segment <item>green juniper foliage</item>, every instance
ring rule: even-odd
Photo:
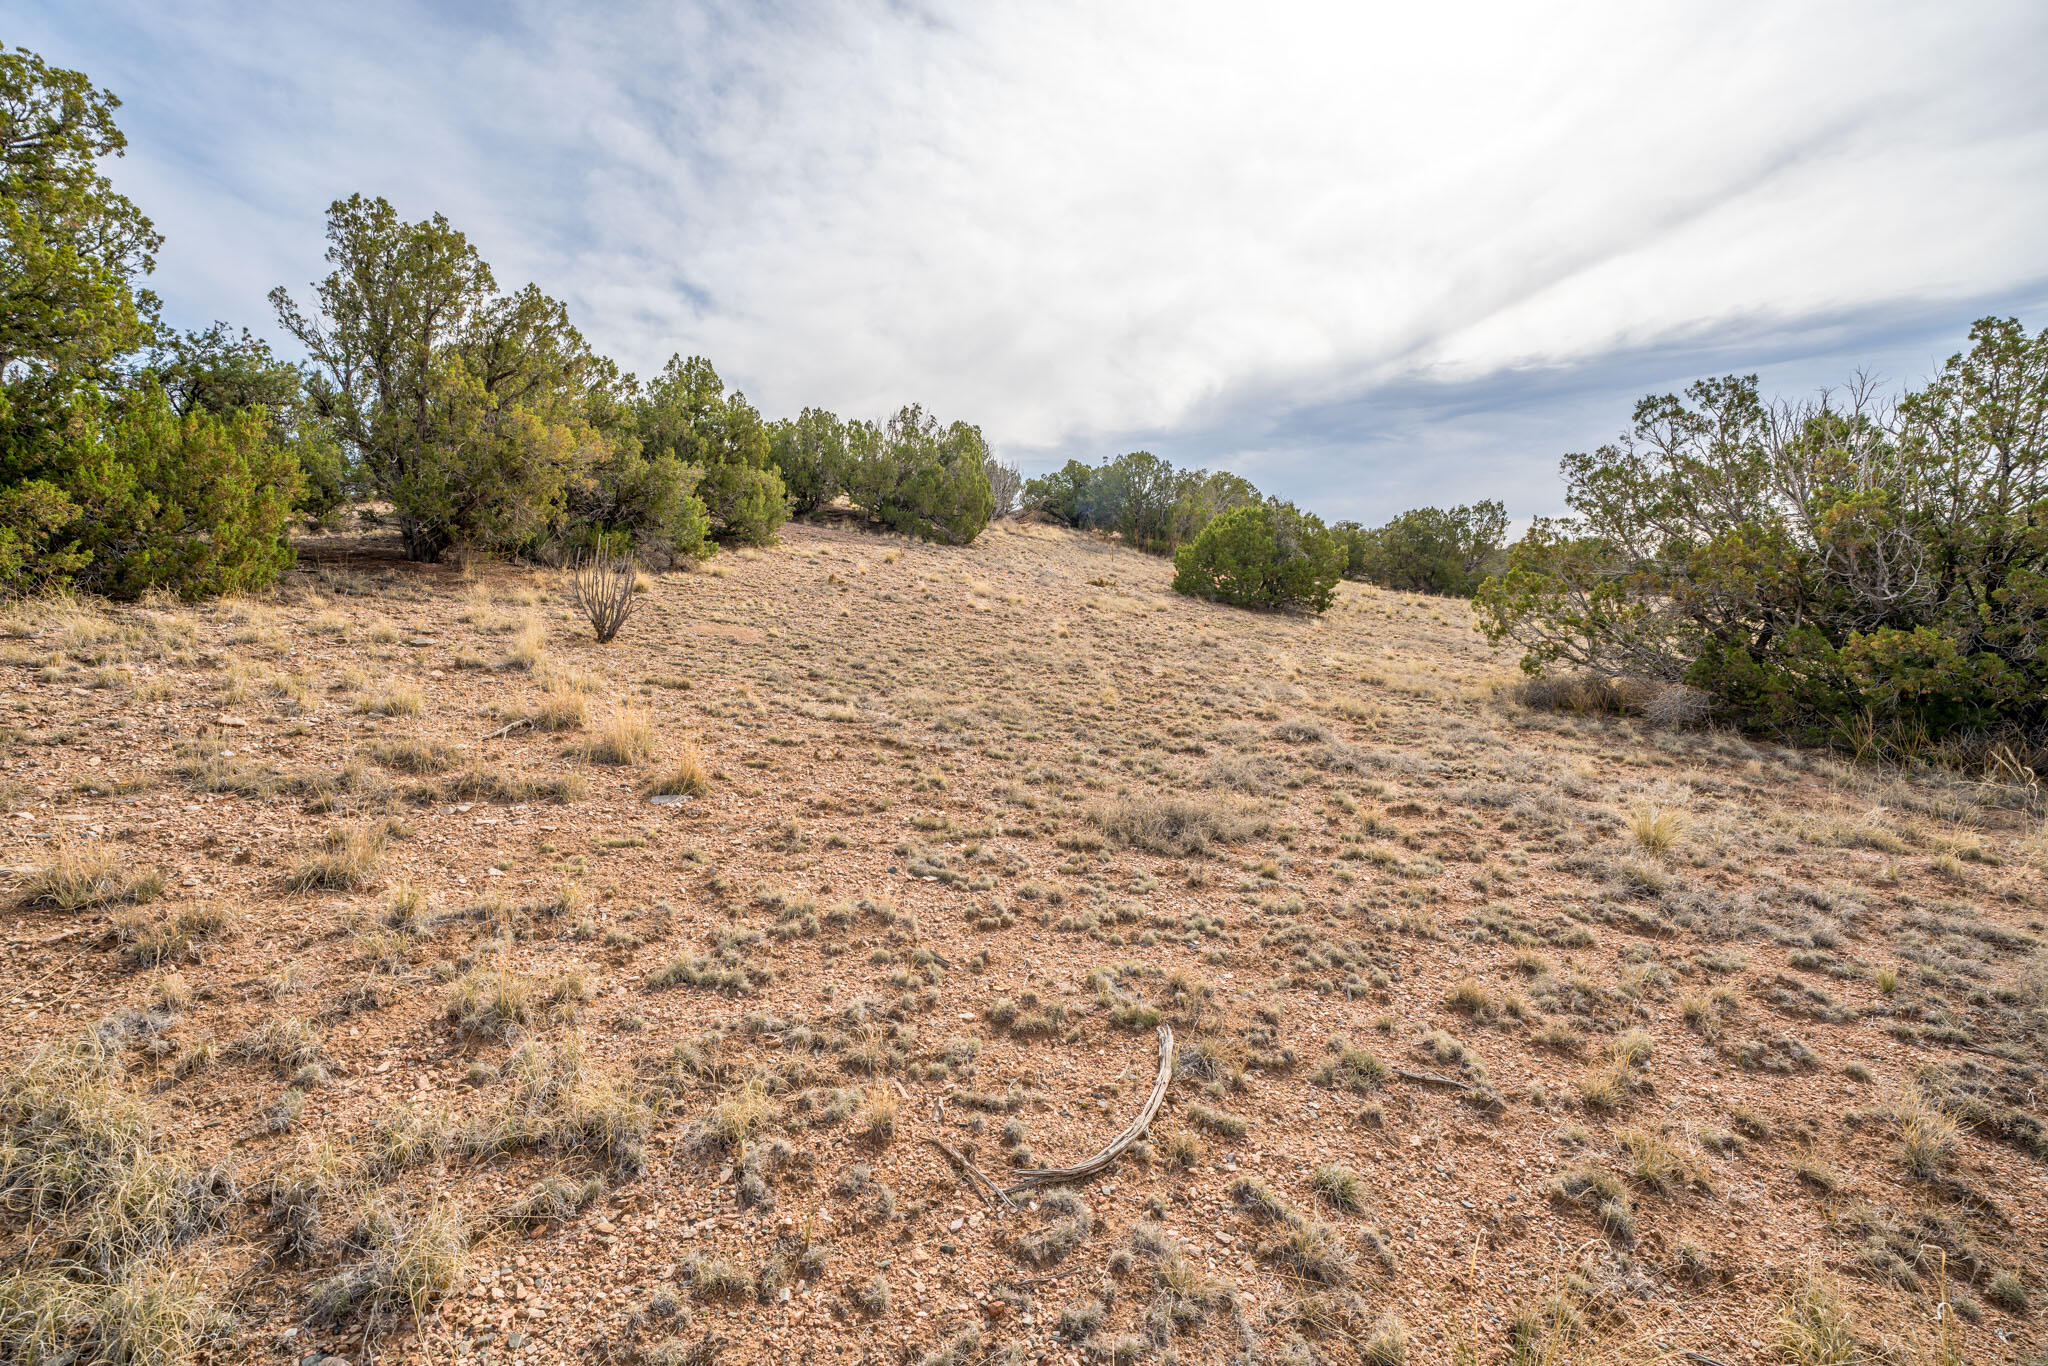
[[[1129,545],[1164,555],[1195,538],[1212,519],[1226,512],[1259,503],[1260,494],[1248,481],[1228,472],[1180,469],[1146,451],[1124,454],[1095,467],[1071,460],[1060,470],[1025,483],[1023,503],[1059,524],[1120,534]]]
[[[1495,499],[1445,510],[1432,507],[1410,510],[1377,529],[1366,529],[1347,521],[1333,527],[1346,552],[1345,576],[1401,591],[1471,597],[1489,574],[1499,570],[1508,518],[1503,504]]]
[[[122,371],[121,359],[157,338],[156,300],[140,283],[161,240],[135,204],[113,190],[98,164],[126,147],[112,116],[119,102],[85,78],[18,49],[0,52],[0,588],[16,591],[75,585],[127,598],[161,587],[187,596],[265,586],[292,561],[284,530],[303,486],[300,451],[326,458],[332,445],[285,426],[298,396],[296,377],[232,404],[206,402],[189,379],[197,364],[170,376]],[[267,415],[264,403],[280,403],[280,421]]]
[[[1211,520],[1193,541],[1175,552],[1174,591],[1239,606],[1267,608],[1302,607],[1315,612],[1327,610],[1344,563],[1342,547],[1317,518],[1283,503],[1269,502],[1237,509]]]
[[[1520,644],[1529,672],[1560,665],[1699,687],[1740,724],[1900,753],[1946,735],[1999,727],[2037,742],[2048,716],[2048,330],[2030,337],[2017,320],[1983,319],[1970,330],[1971,349],[1953,357],[1925,387],[1888,404],[1866,384],[1810,403],[1766,403],[1753,376],[1709,380],[1638,404],[1631,433],[1593,453],[1566,456],[1563,468],[1576,518],[1538,521],[1479,594],[1478,609],[1491,638]]]

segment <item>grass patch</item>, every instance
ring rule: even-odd
[[[387,836],[381,825],[333,829],[326,835],[324,852],[296,865],[286,878],[287,889],[294,892],[319,890],[346,891],[359,889],[370,881],[381,862]]]
[[[1206,853],[1215,845],[1237,843],[1265,833],[1271,822],[1241,803],[1216,797],[1146,795],[1129,797],[1090,810],[1089,817],[1109,838],[1124,845],[1159,854],[1181,856]]]
[[[653,756],[654,740],[652,726],[643,714],[629,710],[620,710],[613,713],[594,731],[580,748],[581,755],[590,762],[621,766],[631,766],[645,762]]]
[[[122,904],[142,904],[157,899],[165,888],[165,878],[159,870],[135,870],[126,855],[97,841],[58,843],[48,861],[28,877],[23,889],[25,904],[75,912]]]
[[[686,744],[680,754],[661,769],[646,788],[648,795],[686,796],[697,797],[708,793],[710,786],[710,773],[695,746]]]
[[[389,716],[417,716],[423,714],[425,707],[424,693],[415,685],[401,684],[358,701],[357,710],[366,714]]]

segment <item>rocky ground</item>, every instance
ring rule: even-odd
[[[620,638],[599,646],[553,570],[405,566],[379,538],[321,538],[273,594],[196,606],[26,602],[4,622],[6,951],[0,1192],[9,1215],[0,1358],[34,1360],[53,1343],[213,1361],[706,1361],[2035,1362],[2045,1350],[2048,1008],[2041,794],[2025,786],[1875,770],[1749,737],[1528,707],[1460,604],[1346,585],[1324,618],[1253,614],[1173,597],[1165,562],[1052,527],[1000,523],[965,550],[792,524],[778,546],[647,580]],[[1081,1160],[1125,1128],[1152,1089],[1163,1022],[1178,1050],[1164,1105],[1145,1139],[1094,1179],[991,1204],[940,1145],[991,1176]]]

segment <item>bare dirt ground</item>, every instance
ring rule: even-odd
[[[1525,709],[1462,604],[1346,586],[1324,619],[1253,614],[1173,597],[1166,563],[1061,530],[1002,522],[965,550],[792,524],[778,546],[650,580],[621,638],[599,647],[551,571],[403,566],[374,540],[320,542],[274,594],[194,607],[25,604],[7,622],[5,763],[5,1173],[139,1102],[151,1162],[221,1173],[147,1273],[208,1309],[196,1352],[210,1361],[1029,1361],[2025,1362],[2043,1353],[2048,1171],[2041,1088],[2048,1037],[2041,813],[2026,790],[1885,774],[1735,735]],[[1162,1020],[1179,1042],[1177,1070],[1148,1139],[1092,1181],[990,1205],[928,1138],[990,1173],[1079,1161],[1124,1127],[1151,1089]],[[64,1245],[99,1197],[81,1185],[31,1217],[11,1176],[13,1266]]]

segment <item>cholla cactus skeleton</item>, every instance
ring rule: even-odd
[[[603,547],[579,560],[571,574],[571,594],[575,603],[591,622],[599,643],[609,643],[624,626],[634,610],[637,569],[631,557],[615,555]]]

